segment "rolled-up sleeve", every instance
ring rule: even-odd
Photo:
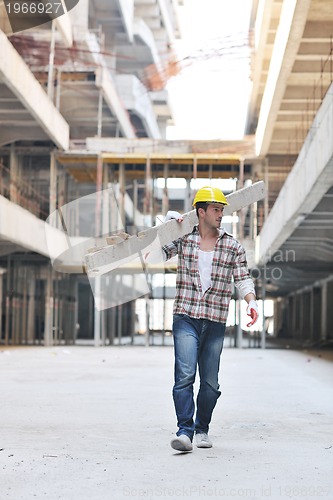
[[[180,243],[180,239],[172,241],[170,244],[168,244],[162,247],[163,252],[165,256],[166,260],[168,260],[177,255],[178,253],[178,247]]]
[[[239,291],[240,295],[242,299],[249,293],[253,293],[255,296],[255,290],[253,281],[250,276],[248,269],[245,250],[240,244],[238,249],[234,263],[233,270],[233,276],[235,285]]]

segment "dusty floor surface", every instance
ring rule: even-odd
[[[173,373],[173,352],[171,347],[106,347],[2,348],[0,352],[1,427],[0,442],[0,500],[39,499],[85,500],[182,498],[267,499],[333,499],[333,363],[326,352],[302,352],[274,349],[264,351],[224,349],[220,376],[222,395],[215,410],[210,434],[215,446],[210,450],[196,449],[191,454],[180,454],[171,449],[169,443],[176,429],[171,392]]]

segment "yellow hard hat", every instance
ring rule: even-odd
[[[224,194],[220,189],[208,186],[205,186],[197,191],[193,202],[193,206],[194,206],[199,202],[216,203],[220,203],[224,205],[229,205],[226,198]]]

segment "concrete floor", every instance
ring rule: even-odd
[[[25,499],[102,500],[130,498],[167,498],[288,499],[333,499],[333,363],[327,352],[302,352],[274,349],[263,351],[225,349],[222,357],[221,378],[222,396],[215,411],[210,432],[215,447],[209,450],[195,449],[191,454],[179,454],[170,448],[169,443],[176,429],[171,392],[173,372],[173,353],[171,347],[106,347],[2,348],[0,352],[0,388],[1,400],[0,423],[0,499]]]

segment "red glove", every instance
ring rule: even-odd
[[[251,300],[248,305],[247,310],[247,315],[251,317],[252,321],[250,321],[247,325],[247,327],[254,325],[257,320],[259,316],[259,312],[257,303],[253,300]]]

